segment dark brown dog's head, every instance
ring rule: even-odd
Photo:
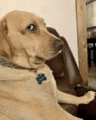
[[[21,66],[29,68],[36,68],[47,60],[51,59],[52,58],[58,54],[61,50],[63,45],[63,43],[60,39],[49,32],[46,27],[43,19],[32,13],[30,13],[22,11],[12,11],[2,18],[0,22],[0,55],[2,55],[6,57],[11,61]]]

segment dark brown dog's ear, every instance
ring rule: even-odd
[[[0,21],[0,55],[5,57],[9,59],[12,59],[13,53],[14,53],[13,50],[10,39],[9,40],[8,34],[8,30],[7,21],[8,20],[4,19]]]
[[[60,37],[59,33],[56,31],[57,30],[51,27],[47,27],[47,30],[51,33],[57,37]]]

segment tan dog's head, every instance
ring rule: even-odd
[[[43,19],[35,15],[35,14],[22,11],[13,11],[9,13],[0,20],[0,55],[7,57],[11,62],[15,62],[14,63],[27,68],[33,68],[40,67],[38,66],[45,62],[45,60],[48,60],[52,58],[57,55],[60,51],[63,45],[63,43],[60,39],[48,32]]]

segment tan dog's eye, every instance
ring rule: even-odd
[[[29,24],[27,27],[28,31],[30,31],[35,32],[36,30],[36,25],[34,24]]]

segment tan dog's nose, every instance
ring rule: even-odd
[[[55,40],[53,44],[54,48],[58,50],[58,51],[62,49],[64,44],[64,42],[60,40]]]

